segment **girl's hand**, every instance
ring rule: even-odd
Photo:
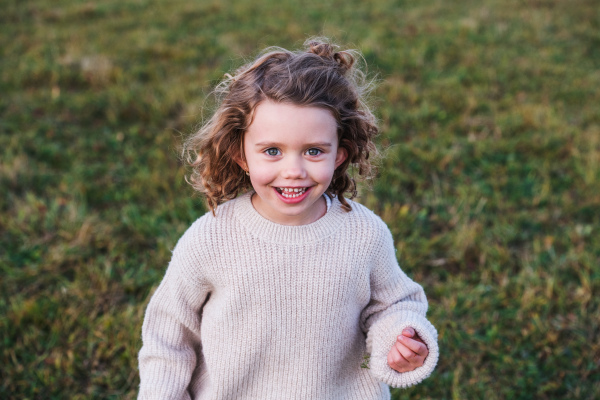
[[[423,365],[425,359],[429,353],[427,346],[418,335],[413,328],[408,327],[404,329],[394,345],[388,354],[387,359],[388,365],[397,372],[409,372]]]

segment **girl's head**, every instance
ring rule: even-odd
[[[255,60],[239,68],[233,76],[229,75],[217,88],[220,103],[212,117],[199,130],[187,140],[184,147],[192,170],[190,182],[195,189],[205,194],[210,208],[214,211],[217,205],[232,198],[252,187],[251,177],[246,174],[248,148],[244,148],[245,136],[253,122],[257,107],[263,103],[262,110],[284,110],[296,107],[325,110],[333,124],[342,157],[337,157],[325,194],[337,196],[347,210],[351,209],[343,196],[347,191],[353,198],[356,194],[356,185],[348,169],[352,164],[361,176],[369,177],[373,171],[368,157],[375,153],[376,149],[372,140],[378,131],[375,118],[364,102],[364,97],[370,86],[364,79],[364,74],[354,65],[358,54],[353,51],[336,51],[336,46],[320,40],[309,40],[305,50],[293,52],[279,48],[270,48]],[[277,155],[275,150],[268,150],[269,155]],[[309,154],[316,154],[314,149]]]

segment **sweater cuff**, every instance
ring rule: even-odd
[[[439,349],[437,341],[437,332],[434,326],[424,317],[412,312],[405,312],[401,314],[391,314],[376,322],[369,330],[367,338],[367,349],[370,353],[369,369],[372,375],[378,380],[383,382],[392,387],[405,388],[420,383],[432,373],[438,361],[439,355]],[[408,372],[400,373],[389,367],[387,360],[388,354],[400,334],[406,327],[412,327],[428,347],[429,353],[422,366]]]

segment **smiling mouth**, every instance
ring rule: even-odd
[[[288,198],[295,198],[300,196],[304,194],[307,188],[303,187],[304,188],[292,188],[276,187],[277,192],[281,194],[283,197]]]

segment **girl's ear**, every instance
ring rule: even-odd
[[[244,143],[240,144],[240,149],[233,155],[233,159],[244,171],[248,171],[247,164],[247,163],[243,154],[244,151],[243,144]]]
[[[335,163],[335,168],[336,168],[342,164],[347,158],[348,156],[347,149],[342,147],[338,147],[337,152]]]
[[[247,171],[247,164],[242,156],[238,152],[233,158],[234,161],[245,171]]]

